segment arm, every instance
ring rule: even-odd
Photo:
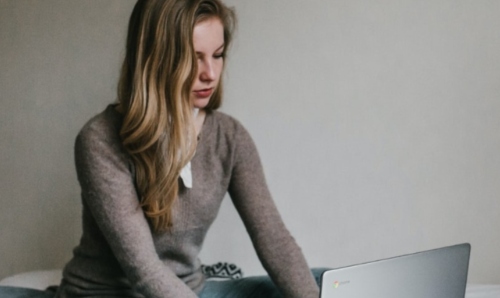
[[[274,282],[286,297],[292,297],[303,298],[308,297],[315,298],[319,297],[319,289],[315,282],[301,250],[285,226],[270,195],[264,176],[262,166],[255,146],[247,131],[241,125],[235,134],[236,144],[236,150],[233,170],[229,188],[229,192],[251,238],[260,260]]]
[[[75,146],[75,158],[78,177],[82,190],[82,197],[87,204],[93,217],[126,275],[134,288],[146,297],[196,297],[195,293],[180,280],[167,266],[163,264],[155,250],[152,234],[142,209],[140,208],[132,174],[129,165],[128,157],[122,148],[117,135],[113,133],[111,127],[91,125],[84,128],[77,138]]]

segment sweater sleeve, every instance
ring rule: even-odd
[[[115,132],[105,125],[93,125],[84,128],[77,137],[75,147],[75,157],[78,179],[82,189],[82,196],[97,224],[134,289],[146,297],[197,297],[195,293],[181,280],[175,274],[170,268],[163,264],[156,252],[150,228],[143,212],[140,207],[129,162],[129,158],[124,151]]]
[[[232,174],[229,188],[229,192],[235,206],[239,213],[250,236],[261,263],[284,296],[288,298],[319,298],[319,290],[300,248],[285,226],[271,197],[265,179],[261,163],[255,145],[247,131],[239,124],[235,134],[236,144]]]

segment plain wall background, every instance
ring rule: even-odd
[[[236,8],[239,18],[237,37],[229,57],[226,78],[226,100],[222,110],[238,118],[251,132],[260,151],[271,191],[287,225],[301,246],[311,266],[337,267],[469,241],[473,248],[468,281],[479,283],[500,283],[500,133],[500,1],[433,0],[415,1],[387,0],[309,0],[227,0],[228,4]],[[73,142],[78,131],[86,121],[116,99],[115,90],[122,58],[127,22],[135,0],[0,0],[0,239],[0,278],[28,270],[62,268],[80,237],[80,201],[73,161]],[[231,261],[242,266],[247,275],[264,273],[230,200],[226,200],[208,237],[201,257],[204,262]]]

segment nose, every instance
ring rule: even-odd
[[[204,60],[206,61],[201,61],[198,66],[199,68],[199,76],[201,81],[210,82],[215,80],[215,71],[214,66],[210,60]]]

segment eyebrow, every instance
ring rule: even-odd
[[[225,47],[225,43],[224,43],[217,49],[216,49],[215,53],[216,52]]]

